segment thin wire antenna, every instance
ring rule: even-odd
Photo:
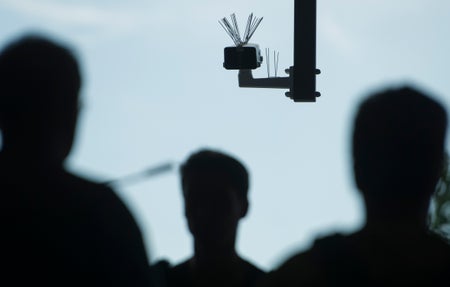
[[[251,30],[252,32],[254,27],[255,29],[256,23],[257,23],[259,19],[256,17],[252,19],[251,28]]]
[[[267,48],[265,49],[266,59],[267,70],[268,78],[270,78],[270,50],[271,49]]]
[[[233,41],[234,43],[234,38],[230,31],[225,23],[224,19],[222,23],[222,21],[219,21],[219,23],[225,31]]]
[[[247,41],[249,35],[252,19],[253,17],[253,13],[251,13],[248,18],[245,31],[243,40],[245,41],[243,42]]]
[[[237,47],[238,46],[240,45],[240,40],[241,39],[237,38],[235,31],[234,32],[233,28],[229,22],[226,18],[224,18],[220,21],[219,22],[224,29],[233,41]]]
[[[234,29],[232,25],[228,20],[229,19],[223,18],[223,22],[228,31],[230,36],[234,42],[237,46],[240,45],[240,41],[241,42]]]
[[[259,25],[263,19],[263,17],[259,18],[256,18],[250,30],[250,32],[247,42],[249,41],[255,32]]]
[[[231,22],[225,17],[220,20],[219,19],[219,23],[233,41],[237,47],[247,45],[253,35],[261,22],[263,18],[258,18],[253,16],[253,13],[250,14],[247,20],[246,28],[242,39],[241,36],[235,13],[230,14]]]
[[[234,43],[234,39],[232,35],[221,21],[219,21],[219,23],[225,31],[230,37],[233,41]]]
[[[278,71],[279,59],[279,52],[274,51],[274,67],[275,77],[279,76],[278,75]]]
[[[234,28],[235,33],[237,37],[238,40],[239,38],[239,42],[242,43],[242,39],[241,38],[239,29],[235,13],[234,12],[231,16],[231,18]]]

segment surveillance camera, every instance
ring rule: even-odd
[[[232,70],[255,69],[261,66],[263,60],[258,44],[246,44],[248,45],[226,47],[224,50],[224,63],[223,65],[225,69]]]

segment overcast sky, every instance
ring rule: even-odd
[[[295,103],[284,96],[284,90],[238,89],[237,72],[223,69],[223,48],[233,44],[219,25],[218,20],[235,12],[242,27],[251,12],[264,19],[251,42],[280,52],[280,71],[293,65],[293,0],[274,1],[240,0],[217,1],[205,0],[140,1],[34,0],[0,0],[0,46],[4,45],[13,38],[31,31],[44,33],[71,45],[81,62],[84,82],[82,94],[83,104],[75,147],[68,163],[70,169],[99,181],[113,179],[165,162],[179,163],[192,152],[205,146],[230,153],[243,161],[251,172],[250,212],[240,226],[238,250],[247,259],[266,269],[274,267],[291,252],[305,248],[318,236],[337,231],[349,232],[358,228],[364,221],[363,210],[353,182],[349,152],[351,124],[356,106],[370,91],[388,85],[414,83],[427,90],[448,107],[450,103],[449,58],[450,2],[445,0],[318,0],[317,65],[323,72],[317,79],[317,89],[322,95],[315,104]],[[152,261],[164,258],[176,263],[192,253],[192,243],[184,221],[178,174],[174,171],[142,182],[116,186],[116,190],[126,202],[140,224]],[[264,65],[253,74],[260,77],[267,76]]]

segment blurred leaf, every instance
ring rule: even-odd
[[[436,187],[436,191],[431,199],[429,213],[429,226],[431,230],[441,236],[445,239],[450,242],[450,176],[449,159],[447,154],[445,161],[443,170],[442,175]]]

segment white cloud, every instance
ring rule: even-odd
[[[330,42],[334,47],[342,52],[347,54],[351,54],[355,52],[355,47],[356,43],[345,30],[333,17],[330,13],[323,13],[323,17],[321,17],[318,26],[318,32],[323,34],[326,40]]]
[[[98,29],[102,31],[117,33],[130,31],[142,25],[145,20],[144,15],[137,9],[133,11],[124,7],[109,7],[106,5],[100,6],[96,6],[92,4],[80,3],[66,3],[58,1],[44,0],[39,1],[27,0],[0,0],[0,6],[18,13],[43,20],[54,25],[63,25],[73,27],[77,27]]]

